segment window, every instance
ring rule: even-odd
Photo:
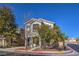
[[[38,28],[39,24],[33,24],[33,30],[35,33],[37,26]]]
[[[30,30],[30,26],[28,26],[26,27],[28,31]]]

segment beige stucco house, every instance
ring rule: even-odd
[[[49,21],[44,19],[39,18],[39,19],[32,18],[32,19],[27,21],[26,23],[25,21],[25,46],[28,47],[32,48],[33,47],[37,46],[41,47],[41,39],[38,33],[34,31],[36,30],[34,28],[41,25],[41,21],[42,22],[47,25],[51,27],[49,28],[53,28],[54,22]],[[37,41],[38,40],[39,41],[38,45],[34,44],[34,41],[33,37],[38,37]]]
[[[69,38],[68,42],[71,44],[77,44],[76,38]]]

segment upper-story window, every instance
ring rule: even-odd
[[[30,26],[29,25],[26,27],[28,32],[29,30],[30,32]]]
[[[33,32],[35,32],[37,28],[39,25],[40,24],[33,24]]]

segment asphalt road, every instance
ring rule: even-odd
[[[22,54],[14,52],[1,51],[0,52],[0,56],[46,56],[44,55],[39,54],[41,55],[34,54],[30,54],[32,53],[28,54],[30,53]],[[67,44],[67,45],[79,53],[79,45],[75,44]],[[79,56],[79,55],[78,54],[78,56]]]
[[[3,51],[0,51],[0,56],[22,56],[22,54],[15,53]]]
[[[67,45],[79,53],[79,45],[77,44],[67,44]]]
[[[24,54],[17,53],[4,51],[0,51],[0,56],[44,56],[46,55],[41,55],[40,53],[40,55],[28,53]]]
[[[58,56],[55,54],[38,54],[32,53],[34,54],[30,53],[22,54],[18,53],[8,52],[4,51],[0,51],[0,56]]]

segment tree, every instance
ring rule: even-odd
[[[67,39],[68,41],[68,36],[67,36],[63,33],[61,33],[61,36],[60,36],[62,40],[61,40],[63,43],[63,49],[66,49],[65,42]]]
[[[41,40],[42,48],[46,48],[46,46],[50,44],[50,40],[52,39],[52,34],[51,30],[50,30],[48,25],[46,25],[43,23],[40,24],[42,25],[37,28],[37,33],[38,31],[40,38],[41,36]]]
[[[24,29],[22,28],[17,28],[17,35],[16,36],[17,40],[16,41],[18,46],[23,46],[24,44],[25,37],[24,34]]]
[[[66,41],[68,37],[65,37],[67,36],[63,34],[65,33],[62,33],[58,25],[54,24],[54,27],[53,28],[49,28],[51,27],[47,25],[42,22],[40,26],[37,27],[37,33],[38,31],[40,38],[41,36],[41,41],[42,47],[46,48],[46,46],[51,46],[52,44],[56,46],[53,47],[60,48],[60,46],[59,42],[62,42],[64,44],[62,46],[64,47],[61,47],[65,49],[65,39]]]
[[[15,16],[12,11],[11,8],[5,7],[1,7],[0,10],[0,35],[4,35],[5,38],[6,36],[6,41],[9,42],[10,47],[12,45],[12,41],[16,39],[16,30],[17,26],[15,20]]]
[[[66,41],[68,37],[63,33],[61,31],[59,27],[60,26],[58,26],[55,24],[54,23],[53,32],[52,30],[53,34],[54,44],[57,43],[59,45],[58,43],[61,42],[63,42],[63,47],[61,48],[65,49],[65,39]]]

